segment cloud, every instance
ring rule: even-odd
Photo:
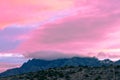
[[[0,53],[0,62],[7,63],[15,63],[20,64],[26,61],[27,60],[29,59],[24,58],[24,56],[20,54],[16,53],[17,54],[11,53]]]
[[[105,52],[99,52],[96,57],[97,57],[103,60],[105,59],[109,59],[108,58],[114,61],[115,61],[119,60],[120,56],[120,54],[118,52],[117,54],[113,53],[106,53],[108,52],[104,53]]]
[[[4,29],[0,30],[0,52],[7,51],[11,50],[15,48],[25,40],[29,38],[28,33],[31,33],[29,32],[33,30],[33,28],[26,28],[24,27],[22,28],[14,26],[9,26],[11,27],[8,27]]]
[[[34,0],[36,1],[28,0],[16,0],[18,1],[13,0],[9,0],[5,1],[6,0],[2,1],[1,1],[0,5],[1,15],[0,14],[1,27],[4,27],[4,25],[17,24],[27,24],[29,25],[35,23],[33,22],[40,24],[42,23],[42,25],[38,26],[38,28],[32,32],[33,33],[28,34],[29,30],[27,29],[23,29],[22,27],[18,29],[14,29],[7,26],[5,26],[10,28],[8,28],[0,30],[0,34],[1,38],[0,39],[1,43],[0,45],[1,51],[10,50],[16,49],[15,50],[15,51],[25,55],[27,54],[32,57],[33,56],[31,53],[43,51],[55,51],[69,53],[77,53],[81,55],[85,55],[83,54],[89,55],[86,53],[93,52],[99,52],[105,49],[111,50],[112,47],[112,49],[119,48],[119,37],[117,36],[119,33],[120,12],[119,7],[120,1],[118,0],[96,0],[92,1],[86,0],[46,0],[48,1],[42,0]],[[42,54],[41,52],[40,57]]]
[[[100,1],[96,0],[94,1],[89,1],[84,5],[81,6],[83,7],[81,10],[80,6],[81,7],[80,5],[76,6],[78,7],[76,11],[72,12],[74,13],[70,15],[60,19],[54,20],[56,21],[51,22],[39,27],[40,28],[36,30],[32,33],[31,38],[19,46],[16,50],[18,51],[25,52],[25,54],[24,55],[28,54],[26,52],[35,53],[33,52],[46,51],[55,51],[70,52],[77,53],[80,55],[85,55],[89,56],[88,52],[96,52],[96,53],[108,48],[111,44],[108,42],[112,42],[114,43],[114,40],[112,40],[114,36],[115,35],[109,35],[112,33],[119,32],[119,26],[120,18],[119,20],[120,15],[119,6],[118,6],[120,3],[118,0],[113,1],[111,0],[107,1],[109,0]],[[36,57],[31,54],[28,53],[29,57],[30,56]],[[119,43],[119,41],[117,40],[119,37],[116,38],[117,42],[115,42],[115,43]],[[40,56],[44,54],[40,53],[39,52]],[[113,9],[109,9],[110,6]],[[113,4],[116,3],[118,4]],[[88,3],[90,4],[87,4]]]
[[[47,19],[53,15],[54,15],[59,12],[63,10],[65,10],[69,8],[72,8],[70,7],[74,4],[72,2],[75,0],[61,0],[63,1],[59,0],[33,0],[35,1],[29,0],[4,0],[5,1],[0,1],[0,12],[1,10],[0,19],[0,23],[1,21],[0,28],[3,28],[9,26],[7,25],[16,24],[28,24],[35,23],[46,20]]]
[[[13,53],[0,53],[0,72],[2,72],[8,69],[17,68],[15,67],[20,67],[23,63],[27,61],[29,59],[24,58],[24,56],[20,54],[16,53],[17,54]]]
[[[50,60],[53,59],[63,58],[67,58],[75,56],[75,54],[69,53],[60,52],[54,51],[40,51],[36,52],[32,52],[28,54],[25,54],[23,55],[27,58],[37,58]],[[77,53],[76,56],[78,56]]]
[[[20,67],[20,64],[14,63],[6,63],[0,62],[1,66],[0,64],[0,72],[4,72],[5,70],[14,68],[19,67]]]

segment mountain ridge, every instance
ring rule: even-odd
[[[78,65],[83,66],[94,66],[92,67],[101,66],[103,65],[106,66],[113,64],[116,65],[120,65],[120,60],[119,60],[115,62],[108,60],[110,59],[100,60],[94,57],[73,57],[71,58],[64,58],[52,60],[35,59],[29,60],[27,61],[29,62],[24,63],[21,67],[17,68],[10,69],[2,73],[0,73],[0,75],[1,77],[14,75],[26,73],[31,72],[35,72],[41,70],[43,70],[56,67],[62,67],[67,65],[70,66],[80,66]]]

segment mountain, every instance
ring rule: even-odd
[[[116,65],[120,65],[120,60],[117,61],[113,63]]]
[[[85,66],[100,66],[101,65],[100,61],[96,58],[92,57],[94,58],[84,57],[75,57],[71,58],[65,58],[61,59],[49,60],[35,59],[30,60],[22,65],[20,68],[16,68],[8,70],[0,74],[0,76],[9,76],[19,74],[31,72],[35,72],[39,70],[41,70],[57,67],[62,67],[66,65],[71,66],[69,65],[76,66],[80,66],[78,65]]]
[[[114,64],[114,62],[108,59],[105,59],[101,61],[102,64],[106,66],[110,66],[110,65]]]
[[[19,68],[10,69],[2,73],[0,73],[0,75],[1,77],[14,75],[19,74],[21,74],[31,72],[35,72],[41,70],[43,70],[51,68],[59,67],[63,67],[67,65],[68,66],[91,66],[96,67],[100,66],[105,65],[105,66],[113,64],[113,62],[107,59],[108,60],[105,60],[101,61],[94,57],[74,57],[72,58],[66,58],[51,60],[36,59],[29,60],[29,61],[25,63]],[[118,64],[118,62],[115,63]]]
[[[58,68],[52,68],[48,69],[35,72],[32,72],[19,75],[11,76],[0,78],[0,80],[120,80],[120,66],[115,66],[109,65],[111,66],[105,66],[95,67],[79,66],[66,66]]]

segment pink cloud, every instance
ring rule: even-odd
[[[0,27],[2,28],[8,26],[6,25],[17,24],[29,24],[39,22],[47,19],[53,15],[54,14],[55,16],[55,13],[62,11],[60,10],[65,10],[71,7],[72,7],[73,3],[72,4],[73,0],[61,0],[63,1],[59,0],[33,0],[35,1],[29,0],[4,0],[5,1],[0,1],[0,12],[1,10],[0,19],[0,23],[1,21]]]
[[[32,54],[27,53],[27,57],[32,55],[35,53],[33,52],[46,51],[58,51],[74,53],[78,53],[78,55],[84,55],[89,56],[88,52],[95,52],[95,54],[92,56],[96,55],[95,56],[99,57],[96,53],[98,53],[102,51],[106,51],[104,49],[112,50],[110,49],[112,48],[108,49],[108,47],[115,43],[120,43],[118,39],[119,39],[118,35],[116,34],[115,33],[115,32],[119,32],[120,28],[119,27],[120,18],[119,20],[120,14],[119,6],[120,2],[120,1],[116,0],[115,1],[109,0],[104,0],[98,1],[100,0],[97,0],[93,1],[88,1],[83,5],[78,5],[74,7],[75,11],[71,11],[71,15],[67,16],[62,19],[59,19],[52,22],[46,24],[40,27],[31,34],[31,38],[22,44],[17,48],[17,52],[18,51],[25,53],[24,55],[26,56],[26,52],[34,53]],[[39,56],[44,55],[40,53]],[[107,53],[105,54],[110,54],[111,52]],[[115,54],[113,51],[112,54]],[[112,43],[112,44],[110,43],[111,41]],[[109,58],[111,58],[110,55]],[[112,34],[114,35],[109,35]],[[115,3],[117,4],[114,4]],[[118,37],[115,37],[116,36]],[[116,41],[118,42],[115,42]]]
[[[16,53],[0,53],[0,72],[2,72],[8,69],[10,69],[14,68],[19,67],[25,62],[29,59],[25,58],[24,57],[24,56],[20,54]]]
[[[35,1],[29,0],[3,0],[5,1],[0,1],[0,9],[1,13],[0,18],[1,25],[0,23],[0,28],[7,27],[6,25],[19,24],[21,25],[26,24],[31,25],[29,24],[36,23],[40,23],[44,22],[43,25],[38,27],[38,28],[28,35],[24,34],[25,35],[18,35],[20,36],[13,35],[12,38],[16,40],[26,40],[25,42],[21,42],[19,47],[17,47],[16,51],[19,52],[25,53],[27,52],[31,52],[26,56],[28,56],[32,57],[30,53],[32,53],[42,51],[60,51],[68,53],[68,52],[73,53],[79,53],[79,55],[90,55],[87,53],[91,52],[95,52],[106,51],[105,49],[109,49],[111,52],[111,49],[118,49],[120,48],[119,39],[120,39],[118,35],[120,34],[119,32],[120,12],[119,8],[120,2],[119,0],[68,0],[33,0]],[[8,39],[11,36],[7,36]],[[3,42],[5,41],[2,37]]]
[[[4,62],[0,62],[0,72],[4,72],[6,70],[11,68],[12,69],[13,68],[20,67],[20,64],[14,63],[4,63],[6,62],[2,63]]]

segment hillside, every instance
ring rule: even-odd
[[[35,72],[41,70],[43,70],[56,67],[62,67],[66,65],[71,66],[80,66],[78,65],[85,66],[101,66],[102,64],[100,63],[102,62],[97,59],[98,58],[91,57],[93,58],[87,57],[75,57],[71,58],[67,58],[61,59],[49,60],[35,59],[30,60],[22,65],[20,68],[16,68],[8,70],[0,74],[0,76],[9,76],[19,74],[31,72]]]
[[[85,67],[79,66],[80,67],[67,66],[59,68],[51,68],[49,69],[36,72],[32,72],[25,74],[18,75],[6,77],[7,78],[0,78],[0,80],[120,80],[120,66],[114,66],[114,68],[111,64],[111,66],[108,66],[104,67],[106,66],[96,67],[89,67],[85,66],[87,67],[83,66]]]
[[[51,68],[53,68],[58,67],[56,68],[67,66],[65,65],[70,66],[84,66],[95,67],[99,67],[105,65],[103,66],[108,66],[112,64],[113,65],[120,65],[120,60],[119,60],[115,62],[108,60],[110,59],[100,60],[96,59],[98,58],[92,57],[74,57],[72,58],[66,58],[51,60],[50,60],[34,59],[30,60],[22,65],[22,66],[18,68],[10,69],[2,73],[0,73],[0,77],[10,76],[20,74],[31,72],[36,72],[41,70],[45,70]]]

